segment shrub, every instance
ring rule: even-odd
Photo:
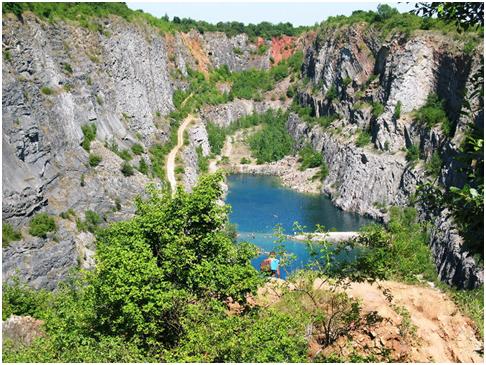
[[[420,153],[419,148],[417,145],[413,144],[407,148],[406,159],[406,160],[410,162],[414,162],[418,160],[420,156]]]
[[[119,157],[126,161],[129,161],[133,159],[133,157],[128,149],[126,149],[119,151],[117,154]]]
[[[96,138],[97,126],[93,123],[89,124],[86,124],[81,126],[81,130],[82,130],[84,136],[82,144],[81,144],[84,149],[89,152],[90,150],[90,145],[92,141]]]
[[[185,170],[183,166],[176,166],[174,172],[175,170],[175,174],[182,174],[186,171]]]
[[[91,210],[87,210],[86,212],[85,210],[85,219],[86,220],[82,221],[79,219],[76,220],[77,229],[80,231],[88,231],[92,233],[95,233],[97,229],[97,226],[101,223],[101,219],[99,215],[95,212]]]
[[[198,159],[198,168],[200,172],[205,173],[208,171],[209,165],[209,161],[208,157],[204,156],[203,153],[201,145],[196,148],[196,151]]]
[[[104,104],[103,98],[99,95],[97,95],[96,98],[97,103],[101,106]]]
[[[252,155],[256,158],[258,164],[266,162],[270,162],[279,160],[290,153],[293,145],[293,141],[285,126],[287,118],[285,113],[268,111],[261,116],[263,124],[263,128],[248,138],[248,142],[251,150]]]
[[[430,128],[440,124],[444,133],[448,135],[451,131],[451,127],[450,122],[445,111],[444,102],[435,94],[430,94],[427,99],[426,104],[424,105],[415,112],[415,120],[420,123]]]
[[[373,102],[372,105],[372,115],[376,118],[377,118],[383,114],[384,110],[384,105],[379,102]]]
[[[83,174],[81,174],[80,179],[80,186],[83,187],[85,186],[85,175]]]
[[[102,157],[98,155],[94,154],[90,154],[89,157],[89,164],[91,167],[95,167],[102,161]]]
[[[75,217],[76,215],[75,211],[71,208],[70,207],[67,211],[63,212],[60,213],[60,217],[64,219],[71,219],[71,217]]]
[[[267,45],[263,44],[261,44],[258,48],[257,54],[258,53],[259,55],[263,55],[268,51],[269,47]]]
[[[332,101],[338,98],[339,95],[338,94],[337,87],[336,89],[335,85],[332,85],[328,90],[326,93],[326,99],[330,101]]]
[[[215,154],[220,154],[222,148],[223,148],[226,136],[226,132],[224,128],[219,127],[219,126],[211,122],[210,121],[207,125],[208,140],[211,148],[211,152]]]
[[[130,176],[134,175],[134,170],[130,163],[126,161],[124,161],[121,166],[121,171],[124,176]]]
[[[251,162],[251,160],[245,157],[242,157],[240,161],[240,164],[250,164]]]
[[[342,80],[342,85],[344,89],[348,87],[347,86],[351,84],[352,82],[352,81],[351,77],[348,76]]]
[[[5,50],[7,51],[4,51],[3,56],[5,61],[10,61],[12,58],[11,52],[9,50]]]
[[[320,166],[323,162],[323,158],[321,154],[319,152],[315,151],[314,150],[310,144],[306,144],[299,152],[299,162],[301,163],[300,170],[304,170],[308,168],[312,168]]]
[[[49,216],[47,213],[37,213],[30,222],[29,227],[29,234],[39,237],[45,238],[47,237],[47,233],[56,231],[57,229],[56,224],[54,218]]]
[[[45,86],[41,88],[41,93],[45,94],[46,95],[52,95],[54,93],[53,89],[52,89],[49,87]]]
[[[238,55],[242,55],[243,53],[243,51],[238,47],[234,47],[233,50],[234,54]]]
[[[73,70],[70,64],[66,63],[64,63],[63,66],[64,71],[69,74],[72,74],[73,72]]]
[[[144,149],[142,145],[138,143],[132,145],[131,149],[134,154],[137,155],[141,155],[144,151]]]
[[[22,239],[22,235],[21,235],[20,231],[14,229],[14,228],[11,224],[4,222],[2,224],[2,246],[5,247],[9,245],[11,241],[17,241]]]
[[[148,166],[144,158],[142,157],[139,162],[138,171],[146,175],[147,175],[148,171]]]
[[[400,102],[399,100],[395,106],[394,113],[394,117],[397,121],[400,118],[401,114],[401,105],[402,105],[401,101]]]
[[[429,160],[425,165],[426,170],[429,176],[438,177],[440,173],[442,166],[442,160],[438,151],[434,151]]]
[[[369,131],[365,130],[361,130],[358,135],[357,139],[356,140],[356,146],[358,147],[362,147],[371,143],[371,135]]]

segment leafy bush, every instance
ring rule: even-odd
[[[186,171],[185,170],[183,166],[176,166],[174,170],[175,172],[175,174],[182,174]]]
[[[260,46],[259,46],[257,51],[258,55],[263,55],[268,51],[269,47],[265,44],[260,44]]]
[[[51,217],[46,213],[37,213],[29,223],[29,234],[39,237],[45,238],[47,237],[47,233],[56,231],[57,229],[55,221],[53,217]]]
[[[222,128],[215,124],[211,122],[209,122],[206,127],[208,135],[208,140],[211,148],[211,152],[215,154],[220,154],[222,148],[223,148],[226,136],[226,132],[224,128]]]
[[[446,113],[444,105],[444,101],[439,98],[436,94],[430,94],[427,99],[426,104],[424,105],[415,112],[415,120],[420,123],[430,128],[440,124],[444,133],[449,135],[451,131],[451,125]]]
[[[45,86],[41,88],[41,93],[43,93],[45,95],[52,95],[54,92],[52,88]]]
[[[371,135],[369,131],[367,130],[361,130],[358,135],[357,139],[356,140],[356,146],[358,147],[362,147],[371,143]]]
[[[315,151],[314,150],[310,144],[306,144],[299,152],[299,162],[301,163],[300,170],[304,170],[308,168],[312,168],[320,166],[323,162],[323,158],[321,154],[319,152]]]
[[[436,281],[437,275],[428,244],[427,228],[417,220],[417,214],[414,208],[409,208],[390,207],[390,221],[385,227],[377,224],[373,224],[363,227],[356,244],[367,248],[360,253],[358,258],[348,269],[350,274],[359,276],[366,267],[377,278],[397,280],[414,283],[418,281],[417,275],[423,275],[426,280]]]
[[[133,157],[128,149],[124,149],[119,151],[118,150],[117,154],[119,157],[126,161],[129,161],[133,159]]]
[[[208,157],[204,156],[201,145],[196,148],[196,151],[198,159],[198,168],[200,172],[205,173],[208,171],[209,167],[209,161]]]
[[[142,157],[139,162],[138,171],[146,175],[147,175],[148,171],[148,166],[144,158]]]
[[[89,164],[91,167],[95,167],[102,161],[102,157],[98,155],[94,154],[90,154],[89,157]]]
[[[250,164],[251,162],[251,160],[245,157],[242,157],[240,161],[240,164]]]
[[[141,155],[144,151],[144,149],[142,145],[138,143],[135,144],[131,146],[131,151],[132,149],[133,154],[137,155]]]
[[[121,171],[123,175],[127,177],[130,176],[134,175],[134,170],[130,163],[126,161],[124,161],[121,166]]]
[[[263,128],[248,138],[249,145],[251,150],[252,156],[256,158],[258,164],[266,162],[270,162],[279,160],[290,153],[293,145],[293,141],[285,126],[287,118],[285,113],[277,112],[268,111],[262,115],[263,121]]]
[[[352,82],[352,81],[351,77],[348,76],[342,80],[342,85],[344,89],[348,87],[347,86],[351,84]]]
[[[395,106],[394,113],[394,118],[398,120],[400,118],[401,114],[401,108],[402,104],[399,100]]]
[[[338,94],[337,87],[336,89],[335,85],[331,85],[331,86],[326,93],[326,99],[330,101],[332,101],[338,98],[339,95]]]
[[[373,102],[372,105],[372,115],[376,118],[377,118],[383,114],[384,110],[384,105],[379,102]]]
[[[91,210],[87,210],[86,212],[85,210],[85,220],[83,221],[79,219],[76,220],[77,229],[80,231],[88,231],[92,233],[95,233],[99,224],[102,222],[101,217],[95,212]]]
[[[84,149],[89,152],[90,150],[90,145],[92,141],[96,138],[97,126],[93,123],[89,124],[86,124],[81,126],[81,130],[82,130],[84,136],[82,144],[81,144]]]
[[[407,148],[406,159],[406,160],[410,162],[414,162],[418,160],[420,157],[420,151],[418,146],[414,144],[412,144]]]
[[[442,166],[442,160],[438,151],[434,151],[429,160],[425,165],[427,173],[431,176],[436,177],[438,177],[440,173]]]
[[[69,74],[72,74],[73,72],[73,70],[70,64],[66,63],[64,63],[63,66],[64,71]]]
[[[17,241],[23,238],[21,234],[20,231],[14,229],[14,228],[11,224],[4,222],[2,224],[2,246],[5,247],[9,245],[11,241]]]

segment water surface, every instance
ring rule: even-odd
[[[272,233],[277,224],[281,225],[285,234],[293,234],[293,225],[296,221],[306,227],[305,231],[313,231],[317,223],[329,230],[344,231],[356,231],[362,226],[373,221],[352,213],[345,212],[333,206],[329,198],[321,194],[305,194],[283,187],[279,182],[278,178],[271,176],[237,174],[228,176],[229,191],[226,201],[233,207],[230,216],[230,221],[236,224],[239,235],[238,240],[252,242],[267,253],[275,248],[275,238]],[[304,243],[289,240],[284,242],[285,248],[297,256],[296,260],[287,270],[292,271],[298,268],[303,268],[310,258]],[[254,267],[259,268],[261,261],[267,256],[263,255],[253,260]]]

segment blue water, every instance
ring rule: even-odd
[[[329,230],[344,231],[355,231],[372,221],[356,214],[345,212],[333,206],[329,198],[321,194],[317,195],[299,193],[280,185],[278,178],[270,176],[257,176],[240,174],[228,176],[229,191],[226,202],[232,206],[230,221],[236,224],[239,235],[238,240],[254,243],[265,252],[274,251],[276,244],[273,232],[277,224],[281,225],[285,234],[293,234],[293,225],[296,221],[306,227],[304,231],[313,231],[317,223]],[[287,251],[296,255],[296,260],[286,268],[289,273],[299,268],[303,268],[309,261],[309,255],[305,243],[288,240],[282,243]],[[266,255],[261,255],[251,262],[257,269]],[[281,275],[284,279],[286,274],[283,270]]]

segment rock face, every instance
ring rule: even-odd
[[[421,156],[427,163],[436,150],[444,161],[439,180],[446,186],[462,186],[465,178],[457,171],[458,163],[455,159],[463,139],[468,117],[461,115],[465,90],[471,90],[471,78],[482,62],[483,49],[481,44],[472,56],[462,53],[463,45],[431,32],[420,32],[407,40],[396,36],[381,44],[376,35],[358,25],[318,35],[312,46],[306,50],[303,72],[311,81],[299,94],[300,103],[311,108],[315,116],[335,114],[339,117],[327,130],[309,126],[293,114],[288,121],[289,130],[297,141],[309,141],[317,151],[322,152],[329,167],[329,175],[323,182],[323,192],[330,194],[336,206],[386,220],[386,213],[380,209],[388,204],[405,205],[414,192],[416,185],[427,180],[422,161],[413,168],[408,164],[402,151],[413,145],[418,146]],[[483,273],[466,250],[450,216],[443,211],[436,219],[430,245],[442,280],[461,287],[475,287],[483,283]],[[413,111],[425,104],[430,93],[435,93],[444,100],[451,125],[449,135],[439,126],[429,128],[414,121]],[[361,131],[369,131],[373,147],[358,148],[354,142]],[[483,125],[482,105],[475,117],[478,125]],[[328,95],[333,88],[336,96],[331,101]],[[467,100],[473,105],[478,105],[478,100]],[[382,105],[382,112],[377,108],[373,105]],[[399,104],[401,111],[396,113]]]
[[[314,149],[322,153],[328,166],[329,173],[323,182],[323,192],[331,196],[334,204],[344,210],[370,216],[376,219],[386,220],[386,212],[381,209],[389,205],[406,205],[409,197],[414,192],[421,175],[420,171],[409,168],[403,154],[391,155],[380,154],[371,148],[357,148],[354,143],[341,140],[317,126],[311,127],[301,121],[296,114],[291,113],[289,117],[287,127],[293,138],[301,145],[307,142],[311,144]]]
[[[124,176],[119,169],[123,161],[114,152],[130,148],[136,143],[142,145],[144,153],[129,162],[136,168],[142,159],[150,166],[149,147],[156,143],[165,143],[168,139],[170,125],[164,116],[173,110],[172,96],[176,88],[185,88],[185,82],[178,75],[187,75],[188,67],[203,71],[226,64],[232,70],[269,67],[270,50],[258,55],[256,44],[249,41],[245,34],[229,38],[223,33],[190,33],[162,34],[147,25],[131,23],[117,17],[98,20],[99,31],[91,31],[73,23],[62,22],[48,23],[30,14],[24,14],[22,23],[11,14],[3,16],[3,50],[12,56],[4,62],[2,87],[3,133],[3,220],[18,228],[25,227],[35,213],[44,211],[55,216],[72,208],[80,219],[86,210],[93,210],[108,220],[126,219],[134,212],[133,197],[144,192],[145,186],[152,180],[136,171],[133,176]],[[60,229],[56,236],[41,240],[24,233],[22,240],[3,249],[3,273],[6,280],[16,274],[35,287],[53,288],[64,278],[70,267],[93,265],[92,250],[80,247],[80,241],[87,239],[73,227]],[[185,157],[187,164],[197,169],[195,146],[201,146],[205,155],[210,152],[204,127],[191,129],[191,145]],[[102,157],[101,163],[93,168],[88,165],[88,152],[81,147],[84,137],[82,125],[96,125],[96,140],[91,143],[91,153]],[[197,173],[188,168],[186,187],[194,185]],[[69,222],[59,219],[60,227],[69,226]]]
[[[39,210],[56,216],[72,208],[81,220],[87,210],[96,211],[106,222],[129,218],[135,212],[132,202],[153,179],[135,170],[133,176],[124,176],[120,170],[123,160],[117,155],[137,144],[141,144],[144,153],[132,157],[129,163],[136,168],[143,162],[150,166],[149,147],[168,142],[170,129],[168,114],[174,109],[172,97],[175,90],[187,88],[186,76],[190,68],[206,73],[211,69],[225,65],[232,71],[270,67],[270,57],[278,60],[288,57],[296,47],[304,48],[305,58],[301,76],[310,82],[297,93],[300,104],[311,107],[315,116],[337,114],[337,118],[328,129],[308,125],[292,114],[288,121],[289,131],[300,145],[307,142],[323,154],[329,167],[329,175],[323,182],[322,192],[331,195],[335,204],[343,209],[386,220],[385,205],[407,203],[417,184],[425,179],[423,162],[412,168],[405,159],[404,149],[417,144],[425,161],[429,161],[434,151],[439,151],[444,163],[439,180],[446,186],[460,185],[464,177],[457,173],[456,155],[464,135],[466,120],[460,113],[463,102],[463,90],[471,89],[471,75],[482,62],[482,47],[473,56],[462,53],[463,45],[430,32],[422,32],[407,39],[396,37],[383,43],[377,34],[358,25],[320,34],[312,32],[297,40],[290,37],[252,42],[243,34],[229,37],[219,32],[162,34],[149,26],[113,17],[98,20],[98,31],[92,31],[68,22],[47,23],[28,13],[20,21],[10,14],[3,17],[3,51],[10,53],[3,63],[2,104],[3,220],[23,230],[23,239],[3,249],[3,275],[6,280],[17,274],[33,286],[53,289],[72,267],[93,268],[93,238],[90,233],[78,232],[71,220],[56,218],[60,230],[46,239],[28,236],[25,226]],[[202,107],[200,122],[188,130],[189,142],[182,154],[185,167],[183,182],[188,191],[195,183],[199,172],[197,148],[207,157],[210,151],[205,125],[211,121],[224,128],[244,115],[288,106],[288,102],[266,100],[260,102],[238,99],[226,104]],[[462,250],[450,218],[441,216],[436,222],[436,232],[432,235],[431,244],[441,276],[445,281],[470,287],[482,282],[482,273],[474,268],[471,257]],[[449,136],[440,127],[426,128],[414,122],[412,111],[424,104],[430,92],[435,92],[445,100],[452,126]],[[96,126],[96,137],[87,152],[81,145],[85,138],[82,127],[89,124]],[[370,133],[372,146],[356,147],[357,134],[364,131]],[[89,153],[103,158],[97,167],[89,166]],[[290,81],[288,77],[279,84],[278,96],[284,94]],[[483,124],[483,111],[476,115],[477,125]],[[383,114],[376,111],[377,102],[383,106]],[[395,113],[398,103],[402,106],[400,116]],[[266,51],[260,54],[260,45],[266,45]],[[230,85],[217,85],[227,91]]]
[[[43,332],[41,328],[44,322],[29,316],[23,316],[11,315],[7,320],[2,322],[2,332],[3,338],[11,341],[17,346],[28,346],[37,338],[43,336]]]
[[[484,273],[484,269],[478,266],[463,244],[463,238],[459,235],[448,210],[443,210],[434,223],[430,239],[431,247],[440,279],[451,285],[455,285],[467,289],[478,287],[483,283]]]
[[[269,109],[277,109],[285,106],[279,101],[268,101],[256,102],[252,100],[237,99],[231,102],[219,105],[204,107],[201,113],[201,117],[204,123],[212,122],[221,127],[227,127],[232,123],[240,118],[253,113],[263,113]]]

